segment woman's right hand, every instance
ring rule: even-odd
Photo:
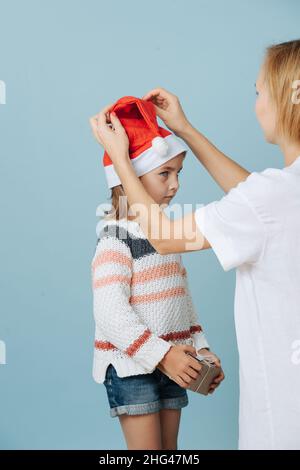
[[[156,113],[163,121],[168,128],[180,137],[191,125],[185,115],[182,108],[179,100],[177,96],[173,94],[162,88],[157,88],[148,92],[143,98],[145,100],[150,101],[155,105]]]
[[[171,347],[157,366],[159,370],[160,370],[168,376],[182,387],[187,388],[192,380],[197,378],[198,374],[202,367],[200,363],[189,354],[185,353],[190,353],[194,355],[197,355],[196,349],[192,346],[181,344],[183,345],[175,345]]]

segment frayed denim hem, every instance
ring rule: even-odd
[[[162,409],[180,409],[188,405],[188,396],[179,397],[167,399],[163,399],[154,402],[142,404],[132,404],[124,405],[116,407],[110,409],[110,413],[111,417],[119,416],[124,414],[131,415],[140,415],[154,413],[159,411]]]

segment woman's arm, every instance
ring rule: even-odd
[[[232,160],[220,151],[202,134],[190,125],[189,125],[180,133],[180,137],[185,141],[199,161],[206,169],[217,183],[226,193],[243,181],[249,176],[249,172],[234,161]]]
[[[249,172],[228,157],[220,151],[205,137],[190,124],[182,109],[179,99],[174,95],[162,88],[157,88],[146,94],[143,99],[152,101],[155,106],[157,114],[169,128],[185,141],[200,162],[207,170],[222,189],[227,192],[239,183],[243,181],[249,176]]]
[[[115,166],[117,172],[121,180],[125,192],[127,196],[129,205],[133,215],[137,215],[141,227],[147,238],[158,253],[162,254],[175,253],[180,253],[210,248],[209,243],[198,230],[193,213],[188,214],[184,217],[173,221],[169,219],[162,209],[151,197],[147,192],[141,182],[136,175],[128,155],[126,159],[120,158]]]

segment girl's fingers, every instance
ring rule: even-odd
[[[215,384],[212,383],[209,388],[209,390],[213,390],[214,391],[218,386],[219,385]]]
[[[110,111],[113,106],[113,104],[110,104],[106,106],[101,110],[102,113],[109,114]]]
[[[219,384],[220,383],[222,379],[216,378],[215,380],[214,378],[213,384]]]
[[[98,115],[94,115],[96,116],[93,116],[89,119],[90,125],[93,131],[97,129]]]
[[[108,124],[110,121],[110,111],[113,106],[113,104],[109,104],[111,105],[108,105],[104,108],[103,108],[102,112],[105,113],[106,117],[106,120]]]
[[[110,114],[111,122],[113,126],[116,131],[125,131],[125,130],[116,114],[114,113]]]
[[[109,104],[100,111],[101,112],[97,114],[93,115],[90,119],[91,120],[89,121],[94,120],[98,121],[98,117],[100,113],[105,113],[103,114],[105,114],[108,119],[109,117],[109,111],[113,106],[113,104]],[[108,122],[110,122],[109,120]]]
[[[90,118],[90,123],[93,134],[97,141],[102,145],[103,145],[101,140],[98,134],[97,127],[97,119],[95,117],[91,117],[93,118]]]
[[[214,363],[217,367],[221,367],[221,363],[219,358],[214,354],[204,354],[206,355],[212,359]]]
[[[89,122],[92,129],[93,131],[95,124],[96,126],[96,120],[94,115],[93,117],[89,118]]]
[[[90,117],[90,121],[95,120],[96,120],[98,115],[96,115],[98,114],[94,115]]]
[[[199,374],[199,372],[195,371],[196,370],[191,367],[188,367],[187,374],[188,372],[188,375],[194,379],[198,379],[197,378]]]
[[[184,388],[188,387],[187,386],[187,384],[180,378],[182,377],[177,376],[177,377],[172,379],[180,386]]]
[[[221,374],[213,380],[212,385],[214,385],[218,386],[224,379],[225,378],[224,374]]]
[[[190,379],[189,375],[183,372],[182,371],[180,378],[182,379],[186,386],[188,386]]]
[[[106,111],[103,111],[103,110],[98,114],[97,123],[97,128],[99,129],[108,127],[107,126],[107,120]]]
[[[109,119],[110,114],[109,111],[113,105],[111,104],[109,105],[108,105],[99,112],[96,119],[97,119],[97,125],[98,129],[107,127],[107,125],[110,121],[110,117]]]
[[[217,377],[216,377],[215,381],[217,382],[215,383],[219,383],[224,380],[225,376],[223,372]]]

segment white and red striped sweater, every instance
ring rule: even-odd
[[[197,318],[188,287],[186,273],[180,254],[160,255],[148,241],[137,222],[123,219],[118,221],[105,221],[99,234],[96,249],[92,261],[93,308],[96,327],[95,332],[93,375],[96,382],[103,383],[108,365],[113,364],[119,377],[123,377],[140,374],[151,373],[173,344],[190,344],[199,349],[209,346]]]

